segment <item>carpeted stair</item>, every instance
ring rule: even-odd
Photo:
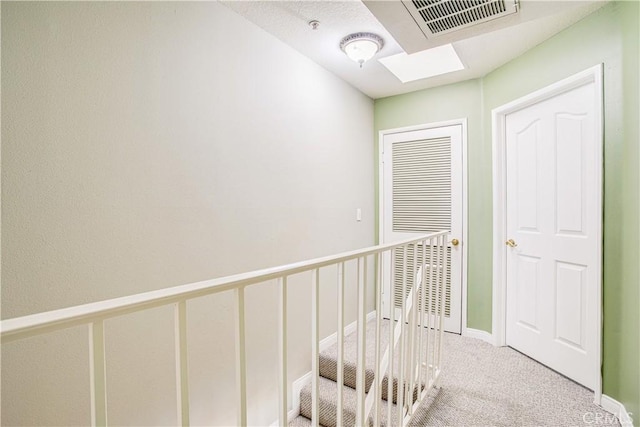
[[[336,427],[337,399],[337,343],[329,348],[321,352],[319,359],[320,376],[319,387],[319,425],[326,427]],[[345,337],[344,344],[343,422],[345,426],[355,426],[357,396],[356,389],[357,332],[355,332]],[[370,388],[374,378],[375,346],[375,321],[370,321],[367,325],[365,375],[366,391]],[[396,413],[397,388],[398,380],[396,376],[399,359],[396,354],[394,358],[393,398],[391,420],[395,421],[389,424],[387,413],[387,375],[384,376],[383,381],[381,407],[381,426],[395,425]],[[310,426],[312,413],[312,386],[310,382],[302,390],[300,394],[300,415],[290,422],[289,426]],[[381,326],[381,358],[387,346],[389,330],[389,321],[382,321]],[[372,415],[368,423],[372,425]],[[417,391],[417,386],[414,390],[414,398]]]

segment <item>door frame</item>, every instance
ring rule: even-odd
[[[467,118],[461,118],[451,120],[428,123],[411,126],[383,130],[379,131],[378,138],[378,189],[377,193],[378,199],[378,245],[382,242],[384,231],[384,167],[383,160],[384,136],[392,134],[424,130],[457,125],[461,125],[462,135],[462,210],[462,234],[461,239],[462,261],[461,284],[461,335],[467,336],[467,281],[468,259],[468,246],[467,242],[468,230],[468,204],[467,179],[468,175],[467,158]]]
[[[599,279],[599,285],[596,292],[596,317],[600,319],[596,339],[598,344],[593,372],[596,377],[594,391],[595,395],[594,400],[596,404],[600,405],[602,394],[602,375],[601,370],[602,348],[602,255],[603,181],[603,65],[599,64],[595,66],[503,105],[492,110],[493,168],[493,290],[492,313],[492,332],[495,346],[506,346],[506,266],[507,248],[505,244],[506,238],[506,137],[505,132],[507,115],[587,84],[594,83],[595,93],[594,135],[600,149],[595,154],[598,163],[602,166],[595,171],[596,185],[602,190],[597,193],[597,204],[600,208],[596,240],[601,244],[597,247],[600,264],[596,266],[597,270],[596,275]]]

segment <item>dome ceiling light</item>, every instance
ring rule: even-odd
[[[381,50],[384,44],[383,38],[373,33],[360,32],[351,34],[343,38],[340,43],[341,50],[351,59],[359,64],[361,69],[365,62],[372,58],[375,54]]]

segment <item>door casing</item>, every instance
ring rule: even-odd
[[[492,110],[493,160],[493,288],[492,315],[492,333],[495,346],[506,346],[506,295],[507,273],[507,246],[503,243],[507,240],[506,227],[506,141],[505,128],[506,116],[511,113],[517,111],[589,83],[594,83],[595,115],[596,120],[594,128],[596,142],[600,140],[599,149],[596,154],[597,164],[602,165],[603,153],[603,89],[602,64],[593,67]],[[602,346],[602,262],[594,268],[598,269],[596,275],[601,279],[597,289],[596,316],[599,320],[596,341],[598,345],[592,374],[596,377],[594,392],[594,402],[600,406],[602,394],[601,360]],[[602,242],[602,190],[598,194],[599,199],[596,204],[600,207],[600,226],[595,232],[597,241]],[[603,167],[593,172],[596,176],[596,186],[602,189],[603,176]],[[598,248],[598,258],[602,261],[602,243]]]
[[[467,290],[468,250],[467,238],[468,234],[467,219],[468,221],[467,170],[467,118],[463,118],[391,129],[379,131],[378,140],[378,232],[378,244],[382,243],[382,237],[384,234],[384,199],[383,195],[384,187],[384,170],[383,159],[384,139],[385,135],[431,129],[442,127],[457,125],[461,126],[462,130],[462,190],[463,194],[462,199],[462,234],[461,239],[462,260],[461,283],[461,335],[467,335]]]

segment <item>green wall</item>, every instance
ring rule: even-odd
[[[636,425],[640,420],[640,319],[638,305],[640,298],[640,244],[638,195],[640,191],[638,171],[640,164],[638,119],[639,115],[639,2],[614,2],[600,9],[574,25],[480,79],[378,100],[375,105],[375,131],[468,116],[468,160],[469,251],[468,268],[468,327],[491,332],[492,264],[492,193],[491,110],[510,101],[597,64],[604,63],[605,166],[604,225],[604,270],[603,393],[624,403],[627,410],[636,414]]]
[[[468,159],[489,158],[489,163],[470,160],[468,164],[468,206],[469,212],[467,241],[469,254],[479,254],[487,252],[486,242],[491,242],[491,151],[483,145],[482,98],[482,88],[481,81],[476,79],[442,87],[376,100],[375,107],[375,118],[376,142],[380,130],[396,128],[419,124],[467,118],[468,148],[467,155]],[[491,298],[485,298],[486,292],[491,292],[491,260],[485,257],[469,256],[469,273],[468,298],[470,302],[467,312],[468,324],[478,329],[491,330]],[[378,179],[376,175],[376,195],[378,195]],[[476,286],[480,284],[488,284],[488,286]],[[379,151],[375,149],[376,157]]]

